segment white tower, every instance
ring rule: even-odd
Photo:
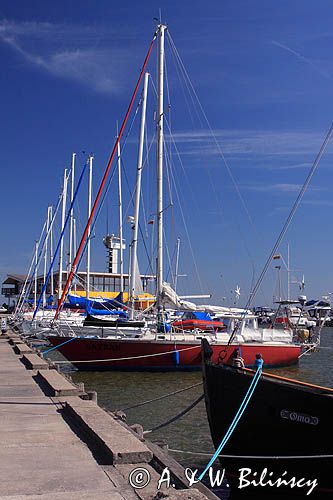
[[[118,274],[118,252],[121,247],[121,238],[112,234],[110,235],[106,235],[103,240],[104,244],[108,250],[108,273]],[[122,249],[125,250],[126,248],[125,240],[123,238],[122,245]]]

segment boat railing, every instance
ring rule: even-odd
[[[285,377],[271,373],[266,372],[262,372],[261,377],[265,379],[270,379],[282,382],[288,384],[297,385],[302,387],[316,390],[327,393],[333,396],[333,388],[330,388],[298,380]],[[257,372],[255,370],[248,368],[241,368],[241,370],[248,374],[252,376]],[[236,369],[233,367],[229,367],[227,368]],[[235,368],[238,370],[240,368]]]

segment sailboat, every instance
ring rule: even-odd
[[[227,479],[235,498],[247,498],[252,494],[264,498],[305,498],[310,488],[309,483],[316,485],[311,493],[310,498],[332,498],[333,494],[332,470],[333,464],[333,441],[331,429],[331,416],[333,409],[333,389],[298,381],[263,372],[244,414],[223,449],[219,458],[221,466],[225,471]],[[237,368],[216,362],[210,345],[204,339],[202,345],[204,391],[207,414],[214,446],[218,448],[229,428],[254,378],[256,371],[245,368]],[[246,478],[242,481],[241,472],[246,470]],[[299,481],[299,487],[294,486]]]
[[[240,348],[245,365],[252,366],[258,350],[264,355],[266,364],[271,366],[296,364],[303,346],[290,329],[284,332],[271,330],[259,329],[255,318],[250,311],[234,310],[216,306],[202,306],[203,312],[225,313],[243,326],[230,344],[230,332],[223,328],[209,329],[192,328],[189,332],[183,329],[173,329],[166,323],[164,310],[167,303],[172,304],[175,309],[199,308],[193,304],[181,301],[177,295],[163,279],[163,133],[164,43],[166,26],[162,24],[158,26],[144,63],[127,112],[119,133],[93,206],[80,244],[55,314],[56,319],[67,294],[79,260],[80,252],[84,247],[95,210],[113,160],[133,102],[148,61],[154,40],[158,38],[158,102],[156,131],[157,141],[157,242],[156,301],[155,312],[149,311],[145,327],[135,324],[133,301],[135,293],[136,253],[138,218],[138,204],[135,210],[133,239],[129,311],[131,325],[118,320],[116,324],[109,327],[101,319],[97,328],[91,325],[73,333],[59,328],[55,335],[49,335],[48,339],[69,361],[82,370],[108,370],[112,369],[131,370],[140,370],[201,369],[201,341],[204,337],[210,343],[215,361],[222,358],[227,362],[232,363],[235,349]],[[142,168],[142,148],[145,123],[141,122],[138,169],[138,177]],[[140,176],[137,182],[136,198],[140,198]],[[149,78],[145,75],[144,95],[146,95],[146,83]]]
[[[239,363],[229,367],[222,358],[216,362],[212,348],[204,339],[202,343],[203,377],[206,407],[212,439],[217,450],[199,478],[201,479],[218,456],[231,488],[231,498],[246,498],[252,495],[268,498],[288,498],[292,499],[309,496],[320,499],[333,497],[332,469],[333,465],[333,435],[331,431],[331,416],[333,408],[333,389],[318,385],[271,374],[263,371],[263,361],[259,356],[254,370],[244,367]],[[254,287],[248,305],[256,294],[271,262],[288,228],[326,148],[333,134],[332,124],[302,186],[282,229]],[[330,310],[330,304],[325,301],[318,301],[318,310],[316,316],[316,334],[318,338],[314,345],[319,345],[320,334]],[[304,295],[301,299],[302,308],[308,303],[308,307],[315,306],[317,301],[307,301]],[[313,348],[310,343],[308,353]]]

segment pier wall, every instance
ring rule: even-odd
[[[9,500],[19,499],[39,500],[76,499],[151,500],[161,498],[196,500],[217,498],[210,490],[200,483],[189,489],[183,467],[157,445],[144,439],[140,433],[141,425],[130,427],[115,415],[100,408],[96,401],[96,394],[86,393],[83,387],[75,384],[57,370],[54,364],[42,358],[38,350],[12,330],[0,336],[0,497]],[[170,472],[171,482],[170,488],[163,487],[158,491],[157,486],[162,471],[167,467]],[[136,487],[135,479],[142,478],[136,471],[144,468],[150,479],[144,488],[141,483]]]

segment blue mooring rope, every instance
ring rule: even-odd
[[[79,337],[73,337],[68,340],[62,343],[47,350],[42,353],[43,358],[44,356],[44,355],[54,350],[59,348],[59,347],[64,345],[78,338]]]
[[[249,388],[243,400],[241,405],[236,414],[228,430],[222,440],[219,446],[216,450],[214,454],[209,462],[206,467],[200,475],[198,479],[201,481],[204,476],[214,462],[229,439],[238,423],[246,408],[259,381],[262,370],[259,366],[253,378]]]

